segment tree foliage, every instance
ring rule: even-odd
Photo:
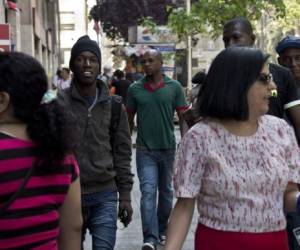
[[[258,29],[257,30],[259,35],[265,37],[265,42],[264,40],[261,45],[260,43],[260,47],[274,55],[273,59],[275,60],[276,57],[274,53],[274,50],[278,42],[285,36],[289,34],[296,35],[300,36],[300,0],[284,0],[285,10],[285,15],[281,17],[277,18],[270,16],[259,21],[257,24]]]
[[[286,15],[282,17],[276,19],[272,17],[269,18],[266,27],[267,32],[273,34],[281,36],[287,34],[292,34],[299,33],[300,19],[300,0],[284,0],[284,2],[286,9]]]
[[[279,38],[288,33],[297,33],[296,27],[300,26],[300,0],[201,0],[191,0],[191,12],[187,15],[185,4],[185,0],[118,0],[98,0],[96,6],[94,6],[90,13],[91,17],[97,21],[101,21],[103,29],[107,36],[112,39],[121,38],[127,39],[129,26],[136,25],[140,23],[154,32],[157,25],[162,25],[167,24],[178,37],[180,41],[184,41],[188,35],[194,36],[200,33],[206,33],[215,38],[221,34],[224,23],[228,20],[235,17],[242,16],[248,18],[254,25],[258,24],[257,33],[262,33],[263,48],[266,49],[271,47]],[[266,42],[263,40],[267,38]]]
[[[90,12],[90,16],[96,21],[101,21],[102,26],[108,37],[112,39],[121,38],[127,40],[128,34],[128,27],[130,26],[137,25],[140,19],[148,16],[152,17],[154,22],[159,25],[166,24],[168,17],[167,6],[171,6],[174,7],[179,6],[174,4],[172,0],[138,0],[140,1],[132,0],[101,0],[97,1],[97,5],[92,8]],[[180,3],[181,1],[175,1]]]
[[[247,18],[251,21],[259,20],[263,13],[268,13],[277,19],[285,17],[285,10],[286,8],[283,0],[246,0],[242,1],[238,0],[199,0],[192,2],[191,12],[188,15],[184,8],[173,8],[169,16],[168,24],[177,35],[178,33],[179,40],[183,40],[188,35],[194,36],[193,35],[205,32],[211,34],[214,38],[221,34],[224,23],[231,18],[242,16]]]

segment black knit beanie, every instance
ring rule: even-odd
[[[71,55],[69,63],[69,66],[71,70],[73,69],[73,65],[74,61],[79,54],[84,51],[88,51],[94,54],[98,59],[100,70],[101,68],[101,52],[99,46],[96,41],[90,39],[88,35],[83,35],[85,36],[80,37],[77,41],[73,46],[71,50]]]

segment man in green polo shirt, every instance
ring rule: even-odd
[[[163,62],[161,52],[152,49],[145,52],[143,58],[144,68],[146,76],[129,87],[127,99],[127,108],[129,124],[132,132],[134,121],[134,117],[137,112],[137,138],[136,142],[137,148],[136,155],[137,171],[140,184],[140,189],[142,194],[140,207],[141,213],[144,242],[141,250],[155,250],[158,243],[164,244],[165,239],[165,234],[168,221],[172,206],[173,195],[172,182],[172,171],[176,144],[174,132],[173,117],[176,109],[181,124],[183,112],[187,107],[183,91],[180,83],[162,74],[161,70]],[[158,205],[157,202],[157,193],[158,195]]]

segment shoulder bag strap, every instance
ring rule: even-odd
[[[9,206],[14,202],[24,189],[33,171],[33,168],[35,167],[31,167],[26,174],[26,175],[21,184],[18,190],[11,196],[9,200],[0,207],[0,215],[4,213]]]

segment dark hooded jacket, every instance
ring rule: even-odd
[[[76,148],[75,153],[80,169],[80,173],[82,193],[85,194],[108,190],[113,190],[117,189],[119,194],[119,200],[130,200],[130,193],[133,183],[133,177],[130,166],[131,160],[131,139],[127,116],[124,106],[122,107],[119,125],[114,135],[114,145],[115,151],[113,155],[112,151],[112,147],[110,143],[111,102],[112,99],[107,87],[102,81],[98,81],[97,85],[99,92],[98,98],[94,107],[90,111],[86,102],[79,93],[73,81],[70,88],[62,91],[58,95],[59,102],[64,105],[66,109],[70,111],[75,118],[78,128],[78,145]]]

